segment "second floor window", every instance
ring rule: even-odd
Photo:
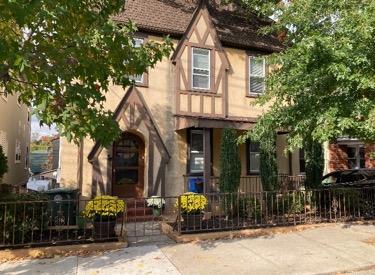
[[[206,49],[198,48],[192,48],[192,88],[194,89],[209,90],[210,88],[210,50]]]
[[[266,68],[265,59],[264,57],[260,57],[250,56],[249,59],[249,93],[252,94],[260,94],[264,92],[265,88],[265,78]]]
[[[134,81],[137,84],[143,84],[144,80],[144,74],[139,74],[141,75],[134,75],[129,78]],[[144,39],[140,38],[134,38],[134,47],[137,48],[142,47],[140,46],[144,43]]]

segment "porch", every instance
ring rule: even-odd
[[[285,174],[278,174],[278,186],[280,186],[280,191],[300,190],[304,188],[305,179],[306,179],[305,175],[292,176]],[[258,175],[250,175],[248,176],[241,176],[239,185],[238,192],[243,193],[259,193],[263,192],[261,177]],[[215,193],[220,192],[219,187],[219,176],[211,176],[209,187],[208,189]],[[194,178],[193,176],[184,175],[184,192],[187,192],[191,190],[191,186],[189,186],[189,179]],[[195,178],[199,179],[199,177],[195,177]],[[202,185],[203,183],[203,177],[202,179]]]
[[[223,130],[228,124],[223,124],[223,128],[203,128],[191,127],[177,131],[182,136],[186,146],[186,172],[183,176],[183,187],[181,191],[186,192],[190,191],[198,193],[206,193],[219,192],[219,186],[221,154],[221,142]],[[295,190],[301,189],[304,185],[305,178],[304,167],[304,159],[298,150],[292,153],[285,154],[284,150],[286,146],[286,137],[284,133],[277,134],[276,149],[277,147],[278,184],[280,191]],[[241,166],[241,173],[239,187],[238,191],[244,193],[258,193],[263,191],[260,173],[260,147],[259,143],[251,142],[239,145],[238,149]],[[238,136],[246,133],[242,128],[235,124]],[[219,127],[220,125],[213,124],[214,127]],[[191,187],[196,183],[197,187]],[[205,127],[210,125],[201,125]]]

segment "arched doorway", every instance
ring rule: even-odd
[[[112,190],[112,194],[121,197],[143,197],[144,185],[144,152],[145,146],[143,140],[136,135],[127,132],[122,134],[121,138],[116,142],[114,143],[113,150],[113,159]]]

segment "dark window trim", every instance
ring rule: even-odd
[[[188,128],[187,130],[186,128],[186,132],[187,138],[186,136],[187,146],[187,156],[186,171],[186,175],[189,176],[203,176],[204,172],[199,172],[191,173],[190,170],[190,156],[191,136],[191,131],[194,130],[204,130],[204,128]],[[211,160],[211,175],[213,175],[213,164],[212,166],[213,160],[213,130],[214,129],[210,128],[210,134]]]
[[[303,148],[300,148],[298,152],[299,168],[299,174],[305,174],[306,172],[306,165],[305,152]],[[303,170],[305,171],[302,171],[301,166],[301,161],[305,162],[304,163],[304,168]],[[301,158],[301,152],[303,152],[303,158]]]
[[[250,142],[252,141],[248,140],[246,142],[246,171],[247,175],[251,176],[252,175],[260,175],[260,171],[258,172],[256,172],[250,171]]]

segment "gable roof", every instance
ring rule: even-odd
[[[139,30],[147,33],[164,34],[168,34],[175,37],[181,37],[187,29],[193,17],[195,11],[203,0],[127,0],[125,3],[125,10],[121,13],[113,17],[114,21],[125,22],[130,19],[135,22]],[[240,9],[230,9],[226,6],[217,4],[217,0],[207,0],[207,8],[210,14],[219,38],[223,45],[240,48],[261,50],[270,52],[283,50],[283,46],[276,36],[268,35],[262,35],[258,33],[259,29],[269,24],[272,21],[261,19],[256,16],[249,17]]]
[[[124,120],[125,115],[125,111],[129,106],[129,104],[133,104],[137,105],[139,109],[143,114],[142,118],[151,134],[152,140],[156,145],[161,154],[162,158],[168,161],[171,157],[171,156],[163,140],[159,129],[153,117],[151,112],[146,103],[146,102],[141,93],[135,86],[131,86],[127,91],[114,112],[113,119],[118,122],[123,119],[125,124],[129,121],[126,119]],[[103,148],[102,144],[100,142],[96,142],[88,156],[88,161],[92,163],[96,159],[97,159]]]

